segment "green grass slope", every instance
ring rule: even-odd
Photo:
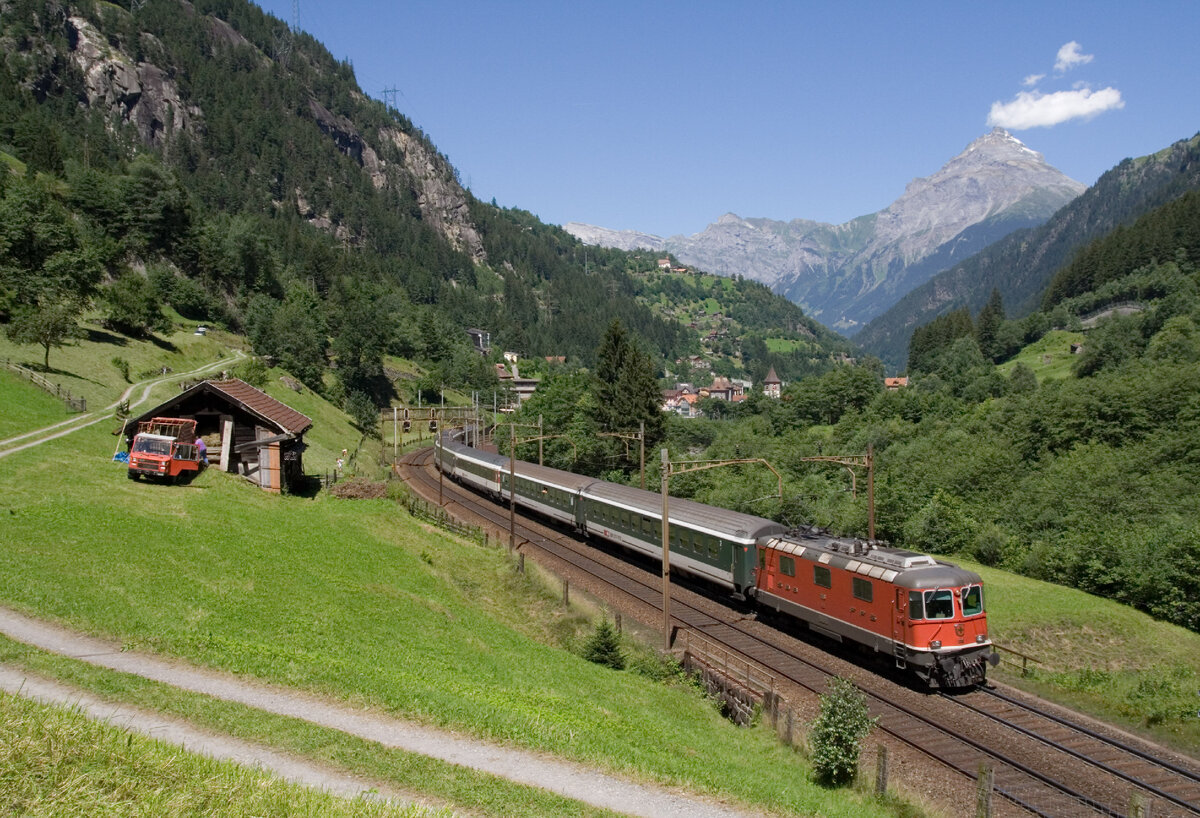
[[[258,771],[201,756],[94,721],[73,710],[42,705],[14,696],[0,693],[0,788],[6,813],[18,815],[124,815],[187,816],[209,814],[275,816],[311,815],[410,818],[440,814],[418,807],[402,807],[363,799],[347,800],[275,779]]]

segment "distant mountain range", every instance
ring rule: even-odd
[[[1191,191],[1200,189],[1200,133],[1145,157],[1124,159],[1104,174],[1088,190],[1036,228],[1015,232],[918,286],[863,328],[854,341],[892,367],[902,366],[913,329],[950,310],[968,306],[973,313],[983,307],[993,288],[1000,292],[1009,317],[1020,317],[1042,306],[1044,293],[1055,275],[1086,244]]]
[[[617,231],[571,222],[563,228],[586,243],[629,250],[639,248],[671,253],[682,262],[724,276],[740,275],[762,282],[799,305],[823,323],[850,336],[928,279],[1014,231],[1039,225],[1087,188],[1046,163],[1040,155],[999,127],[977,139],[932,176],[912,180],[901,197],[884,210],[837,225],[798,219],[787,222],[727,214],[698,234],[665,238],[634,231]]]

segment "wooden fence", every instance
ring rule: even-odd
[[[86,397],[73,397],[69,390],[64,389],[61,385],[53,383],[43,376],[26,367],[5,358],[4,363],[6,368],[14,372],[50,394],[63,400],[67,412],[87,413]]]

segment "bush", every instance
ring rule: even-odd
[[[813,725],[809,738],[812,762],[817,780],[822,783],[837,786],[853,782],[857,775],[862,740],[877,720],[869,716],[865,698],[850,680],[835,677],[831,680],[826,693],[820,697],[820,713]]]
[[[582,657],[590,661],[618,670],[624,670],[626,662],[619,646],[619,636],[609,621],[605,618],[596,627],[595,631],[582,648]]]
[[[238,378],[250,385],[260,389],[265,387],[269,379],[269,370],[261,358],[254,357],[237,364],[233,369],[231,373],[234,377]]]

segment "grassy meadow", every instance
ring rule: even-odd
[[[1016,356],[997,367],[997,371],[1005,377],[1009,376],[1013,368],[1019,363],[1023,363],[1035,373],[1039,381],[1061,379],[1071,376],[1073,364],[1079,359],[1069,351],[1072,343],[1083,343],[1085,335],[1081,332],[1071,332],[1063,330],[1053,330],[1046,333],[1042,338],[1026,347]]]
[[[276,779],[266,774],[228,762],[217,761],[92,720],[74,710],[38,704],[23,698],[0,693],[0,786],[5,810],[16,815],[54,815],[147,814],[166,817],[210,814],[273,816],[314,815],[377,818],[419,818],[449,814],[414,806],[402,806],[365,799],[348,800]]]

